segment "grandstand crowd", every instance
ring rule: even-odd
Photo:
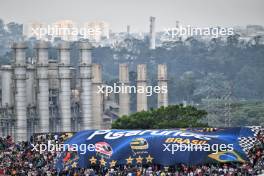
[[[41,153],[37,151],[32,151],[32,143],[42,143],[50,140],[62,142],[72,134],[54,135],[47,134],[38,136],[37,138],[32,137],[30,141],[14,143],[12,137],[8,136],[4,138],[0,138],[0,175],[37,176],[51,176],[55,175],[76,176],[95,176],[99,175],[106,176],[175,176],[238,176],[250,176],[264,174],[264,133],[262,130],[258,135],[256,145],[249,151],[250,162],[246,163],[236,163],[214,164],[209,164],[198,166],[188,166],[183,164],[172,167],[164,167],[156,165],[136,166],[118,166],[110,168],[97,166],[97,167],[85,169],[76,167],[66,168],[59,172],[55,169],[55,165],[57,156],[57,152],[45,152]]]

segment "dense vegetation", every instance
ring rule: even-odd
[[[203,123],[202,121],[204,117],[205,117],[207,113],[203,110],[199,110],[194,107],[190,106],[176,105],[172,105],[167,107],[166,108],[162,107],[158,109],[152,109],[148,111],[144,111],[135,113],[128,116],[123,116],[119,118],[112,124],[112,128],[117,129],[163,129],[176,128],[199,127],[207,127],[207,123]]]

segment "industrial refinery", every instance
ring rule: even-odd
[[[105,84],[102,75],[102,66],[93,62],[92,55],[92,45],[87,42],[80,42],[79,47],[80,56],[78,68],[71,66],[70,49],[70,43],[62,40],[56,47],[59,57],[58,61],[49,59],[49,51],[50,43],[43,41],[38,41],[35,45],[34,49],[36,52],[35,58],[31,59],[26,58],[27,46],[24,42],[19,42],[12,45],[14,56],[12,65],[1,65],[1,104],[0,108],[1,118],[1,124],[0,136],[10,135],[18,141],[23,140],[27,140],[33,133],[68,132],[90,129],[109,129],[113,120],[124,115],[128,115],[131,113],[130,106],[130,92],[120,92],[118,96],[107,93],[98,92],[98,88]],[[147,87],[148,83],[147,68],[147,64],[139,64],[137,67],[137,87]],[[119,65],[119,85],[126,86],[130,86],[129,75],[129,66],[126,62]],[[157,64],[157,82],[159,87],[167,87],[167,66],[163,64]],[[137,92],[137,111],[148,110],[148,95],[144,92]],[[158,93],[158,107],[164,106],[168,106],[168,91]]]

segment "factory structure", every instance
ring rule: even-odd
[[[98,92],[98,87],[105,85],[102,76],[102,66],[93,62],[91,51],[92,47],[90,43],[86,42],[80,42],[79,47],[80,56],[79,61],[78,68],[74,68],[70,63],[70,42],[62,41],[57,47],[59,57],[58,61],[49,59],[49,51],[50,43],[43,41],[38,41],[34,48],[36,52],[34,60],[26,58],[27,46],[24,42],[14,43],[12,47],[14,54],[12,65],[1,65],[0,70],[0,101],[0,136],[5,136],[10,135],[17,141],[27,140],[33,133],[64,132],[68,132],[89,129],[107,129],[111,127],[112,120],[124,115],[128,115],[131,113],[130,108],[130,93],[126,92],[120,92],[119,96]],[[119,64],[119,80],[118,85],[126,86],[130,86],[129,73],[129,65],[125,63]],[[148,83],[147,68],[147,64],[137,65],[137,86],[146,87]],[[167,86],[167,66],[160,63],[157,67],[157,86]],[[148,97],[146,93],[137,92],[137,111],[148,110]],[[168,106],[168,92],[162,92],[157,95],[158,99],[158,107],[164,106]]]

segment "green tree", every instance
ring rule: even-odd
[[[152,109],[148,111],[144,111],[135,113],[128,116],[123,116],[115,121],[113,122],[112,127],[114,129],[159,129],[166,128],[164,129],[175,128],[199,127],[208,127],[207,123],[203,122],[204,118],[207,114],[207,112],[203,110],[198,110],[197,108],[190,106],[184,106],[181,104],[179,105],[171,105],[167,107],[162,107],[158,109]]]
[[[249,126],[253,125],[263,126],[264,124],[264,105],[263,101],[239,101],[241,102],[236,102],[232,104],[233,108],[232,117],[232,126],[243,126],[247,125]]]

